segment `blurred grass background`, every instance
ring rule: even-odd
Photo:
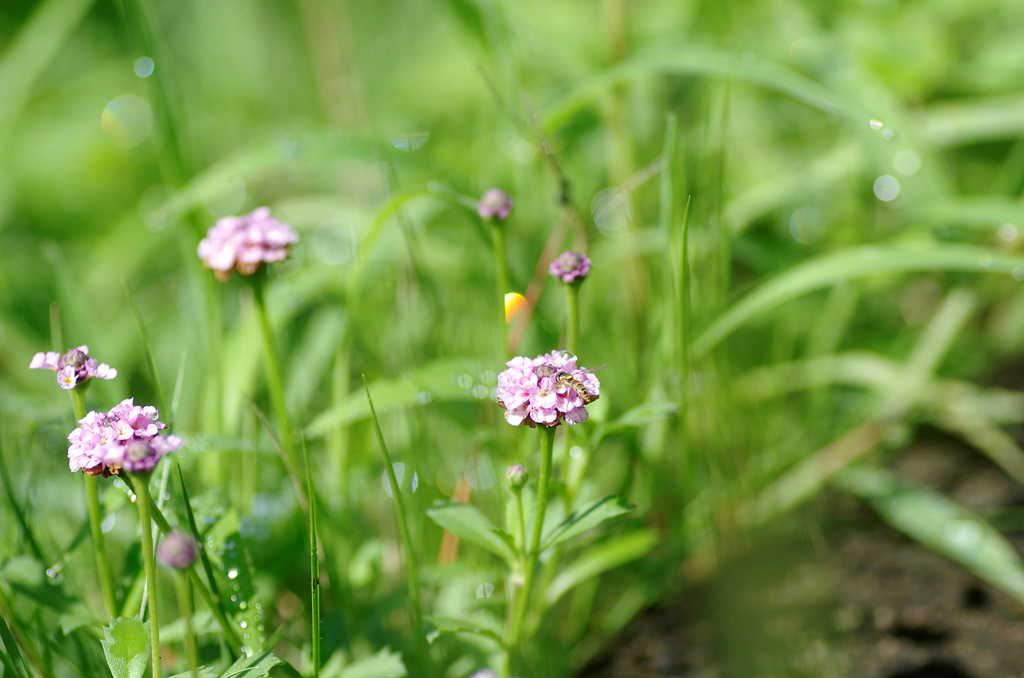
[[[129,285],[143,316],[176,432],[189,439],[181,460],[196,494],[232,502],[253,560],[253,581],[274,625],[307,596],[301,513],[289,480],[247,401],[265,404],[251,294],[238,280],[215,285],[194,254],[197,242],[217,218],[266,205],[302,235],[291,261],[276,268],[270,299],[293,419],[307,431],[325,509],[325,649],[359,654],[408,644],[394,525],[359,385],[364,372],[373,386],[393,455],[418,475],[411,501],[416,544],[428,575],[427,608],[500,614],[499,604],[474,596],[479,584],[501,585],[493,562],[464,548],[456,565],[436,566],[442,531],[423,517],[423,508],[471,478],[473,501],[497,520],[504,508],[499,479],[506,463],[536,464],[536,437],[507,429],[489,395],[504,356],[489,230],[450,193],[476,196],[497,185],[517,199],[506,229],[510,291],[525,293],[546,248],[587,250],[595,265],[582,293],[582,364],[609,364],[579,458],[559,459],[563,475],[585,474],[581,498],[621,492],[663,536],[655,555],[602,578],[553,612],[573,619],[546,637],[542,676],[574,671],[637,612],[714,564],[733,534],[813,495],[839,468],[872,450],[879,465],[924,422],[968,439],[1020,481],[1023,453],[998,427],[1024,420],[1013,393],[985,391],[969,383],[1024,347],[1024,203],[1024,51],[1021,2],[744,0],[721,2],[530,0],[203,2],[6,0],[0,9],[0,428],[13,502],[25,506],[48,565],[57,562],[85,515],[65,466],[68,407],[47,374],[26,369],[33,352],[85,344],[121,375],[88,391],[91,408],[158,399],[124,287]],[[562,346],[563,298],[555,282],[541,276],[542,292],[517,351],[531,356]],[[454,643],[445,649],[450,676],[465,676],[489,651]],[[131,581],[131,516],[119,514],[111,539]],[[4,561],[27,554],[17,522],[1,521]],[[993,578],[1013,592],[1024,569],[1011,558]],[[842,487],[877,500],[880,485],[849,476]],[[65,641],[49,617],[39,625],[57,651]],[[681,266],[683,214],[689,196],[688,258]],[[304,645],[301,621],[287,636],[297,657]],[[73,587],[94,607],[99,593],[84,580]],[[688,314],[679,296],[684,269],[689,274]],[[547,155],[569,185],[566,204]]]

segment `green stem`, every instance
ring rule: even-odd
[[[551,470],[552,450],[555,427],[541,427],[541,469],[539,479],[537,502],[534,518],[534,523],[524,576],[524,585],[519,595],[512,627],[509,636],[509,647],[515,652],[521,640],[523,625],[527,614],[538,557],[548,496],[548,489]]]
[[[422,613],[418,578],[415,554],[404,503],[399,485],[388,450],[385,443],[366,380],[363,374],[364,388],[366,392],[375,428],[376,434],[385,464],[386,471],[392,491],[392,497],[394,501],[402,540],[405,552],[409,591],[412,605],[416,636],[419,638],[422,627]]]
[[[579,309],[579,297],[580,285],[576,283],[565,284],[567,307],[566,311],[567,327],[567,349],[575,355],[578,355],[579,345],[579,326],[580,322]]]
[[[102,530],[102,521],[97,478],[83,473],[91,535],[94,546],[102,593],[109,618],[113,620],[117,615],[117,608],[113,582]],[[84,389],[76,388],[69,391],[73,405],[76,421],[83,419],[86,415]]]
[[[149,488],[149,473],[134,476],[135,481],[136,500],[142,532],[142,548],[147,580],[148,591],[147,595],[151,632],[152,678],[160,678],[160,650],[156,571],[153,545],[151,499]]]
[[[492,223],[492,229],[494,241],[495,270],[500,314],[500,332],[501,344],[499,354],[503,362],[510,358],[508,344],[508,325],[505,315],[505,295],[509,292],[506,259],[506,241],[504,227],[498,223]]]
[[[297,468],[292,430],[288,416],[282,379],[276,355],[275,342],[264,299],[265,273],[259,273],[255,278],[252,286],[257,314],[264,345],[264,353],[269,393],[281,433],[281,443],[286,455],[294,468]]]
[[[519,557],[521,567],[525,564],[526,550],[525,519],[521,490],[519,491],[514,491],[514,496],[518,514],[518,535]]]
[[[320,612],[320,568],[318,548],[316,508],[316,496],[312,476],[312,469],[304,436],[302,440],[303,455],[306,468],[307,494],[309,502],[309,530],[311,566],[311,611],[312,633],[312,657],[314,678],[319,678],[321,663],[321,635]]]
[[[179,569],[175,574],[175,581],[179,612],[185,623],[185,642],[190,671],[192,678],[198,678],[198,649],[192,621],[193,613],[193,607],[190,587],[187,574]]]

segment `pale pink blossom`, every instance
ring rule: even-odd
[[[123,468],[130,472],[142,472],[153,469],[163,455],[178,449],[183,442],[177,436],[157,436],[158,432],[166,427],[165,423],[159,421],[157,409],[151,406],[143,407],[135,405],[133,399],[126,399],[106,413],[92,411],[79,421],[79,426],[67,437],[71,444],[68,451],[69,465],[72,472],[82,471],[89,475],[115,475]]]
[[[568,425],[586,422],[588,415],[581,390],[591,402],[599,397],[600,383],[596,376],[591,372],[579,367],[573,354],[565,351],[555,351],[532,359],[524,357],[516,357],[506,363],[508,368],[498,375],[497,398],[507,422],[514,426],[525,424],[531,427],[538,425],[555,426],[564,420]]]
[[[298,235],[287,225],[271,217],[269,207],[261,207],[247,215],[222,218],[208,230],[207,236],[199,243],[198,254],[206,267],[212,269],[219,280],[226,281],[230,276],[232,270],[237,270],[242,275],[250,275],[256,272],[262,264],[280,262],[287,258],[290,247],[299,241]]]
[[[591,265],[591,260],[584,254],[573,251],[565,251],[552,261],[549,268],[549,273],[566,284],[580,282],[588,275]]]
[[[36,353],[30,362],[29,369],[43,369],[52,370],[57,373],[57,380],[60,387],[66,390],[83,387],[93,378],[108,380],[114,379],[117,375],[117,370],[106,364],[101,364],[94,358],[88,357],[88,346],[83,345],[68,351],[62,355],[55,352]]]
[[[477,210],[480,216],[486,219],[495,219],[499,221],[505,220],[510,213],[515,201],[510,195],[498,188],[491,188],[484,193],[477,205]]]

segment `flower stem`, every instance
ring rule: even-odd
[[[525,567],[523,587],[518,597],[515,614],[508,638],[509,646],[514,652],[521,641],[523,626],[528,609],[538,558],[548,495],[548,489],[551,470],[552,450],[555,427],[541,427],[541,467],[539,479],[537,502],[534,518],[534,523],[529,550],[527,552],[527,562]]]
[[[579,299],[580,283],[571,283],[564,285],[566,293],[567,307],[566,311],[567,325],[567,349],[575,355],[578,355],[579,345]]]
[[[508,285],[506,257],[506,241],[504,228],[501,224],[493,223],[492,228],[494,243],[494,248],[496,283],[498,289],[497,299],[499,303],[500,315],[500,336],[501,344],[499,353],[502,363],[509,358],[508,335],[508,323],[505,316],[505,295],[509,292]]]
[[[254,301],[264,345],[264,353],[269,393],[271,400],[280,429],[282,446],[293,468],[297,468],[292,430],[288,416],[282,380],[276,354],[274,338],[266,309],[264,294],[264,281],[261,274],[253,282]]]
[[[175,582],[179,611],[185,623],[185,641],[190,671],[192,678],[198,678],[198,649],[192,621],[193,607],[190,587],[187,575],[184,571],[175,571]]]
[[[525,521],[521,490],[514,492],[514,496],[518,514],[518,541],[520,565],[521,567],[525,564],[526,550]]]
[[[112,577],[109,565],[102,529],[102,522],[97,480],[95,476],[90,476],[83,473],[91,535],[94,546],[102,593],[109,618],[112,619],[117,616],[117,608]],[[76,422],[86,417],[84,390],[76,388],[69,391],[74,410]]]
[[[161,678],[158,608],[156,585],[156,568],[153,545],[151,499],[149,489],[149,473],[134,476],[135,481],[136,500],[142,532],[142,545],[144,564],[147,577],[148,597],[148,604],[151,632],[152,678]]]

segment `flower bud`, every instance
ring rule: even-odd
[[[529,472],[524,466],[517,464],[508,467],[506,474],[506,478],[509,488],[514,492],[519,492],[526,484],[529,478]]]
[[[477,206],[477,210],[480,216],[485,219],[493,219],[501,221],[507,218],[514,205],[514,199],[502,190],[497,188],[491,188],[483,194]]]
[[[156,551],[157,560],[164,566],[180,570],[188,568],[195,560],[197,553],[197,545],[191,537],[179,531],[175,530],[165,536],[161,541]]]
[[[549,268],[550,274],[566,284],[579,283],[588,275],[591,265],[590,259],[584,254],[572,251],[566,251],[559,255],[551,264]]]

